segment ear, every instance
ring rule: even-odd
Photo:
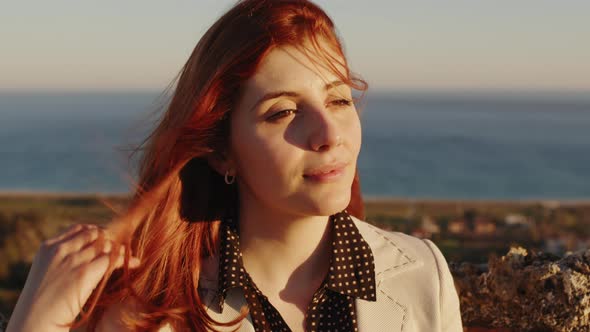
[[[233,176],[233,163],[225,152],[216,151],[209,154],[206,159],[210,167],[222,176],[226,176],[224,175],[228,169]]]

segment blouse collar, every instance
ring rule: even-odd
[[[329,217],[331,232],[331,248],[330,267],[323,286],[340,294],[370,301],[376,301],[375,263],[372,250],[357,228],[346,209]],[[242,255],[239,248],[239,239],[236,222],[230,218],[222,220],[220,231],[220,244],[218,278],[218,297],[220,309],[222,308],[227,290],[234,287],[243,287],[249,278],[243,266]]]

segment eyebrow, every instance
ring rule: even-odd
[[[276,98],[285,96],[288,97],[297,97],[301,95],[297,92],[289,91],[276,91],[270,92],[265,94],[255,103],[251,109],[252,112],[255,108],[265,101]],[[324,87],[325,92],[331,89],[341,85],[345,85],[346,83],[340,80],[336,80],[326,84]]]

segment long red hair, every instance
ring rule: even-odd
[[[132,270],[127,268],[128,254],[124,269],[113,271],[112,265],[84,307],[81,324],[88,319],[88,330],[93,331],[108,306],[132,299],[138,305],[135,315],[124,315],[124,320],[132,329],[151,330],[166,321],[196,331],[205,331],[223,325],[208,316],[197,289],[203,258],[215,255],[217,244],[217,232],[220,220],[238,206],[236,186],[227,186],[222,177],[208,165],[207,156],[225,149],[229,135],[228,119],[237,100],[243,83],[255,72],[262,58],[272,49],[284,45],[292,45],[320,57],[339,78],[356,90],[364,92],[367,88],[366,82],[351,73],[346,62],[342,46],[332,21],[322,9],[309,1],[301,0],[241,0],[214,23],[199,41],[180,73],[170,101],[157,126],[135,152],[141,152],[138,182],[128,210],[111,224],[111,229],[119,241],[141,259],[141,266]],[[347,208],[349,213],[364,220],[364,212],[357,169],[351,190],[351,200]],[[332,47],[331,52],[321,49],[319,40]]]

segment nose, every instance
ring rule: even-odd
[[[329,150],[341,144],[342,144],[341,127],[335,114],[331,113],[327,108],[323,107],[321,108],[316,108],[314,112],[310,112],[314,114],[314,116],[310,117],[311,126],[312,130],[309,138],[311,149],[315,151],[320,151]]]

